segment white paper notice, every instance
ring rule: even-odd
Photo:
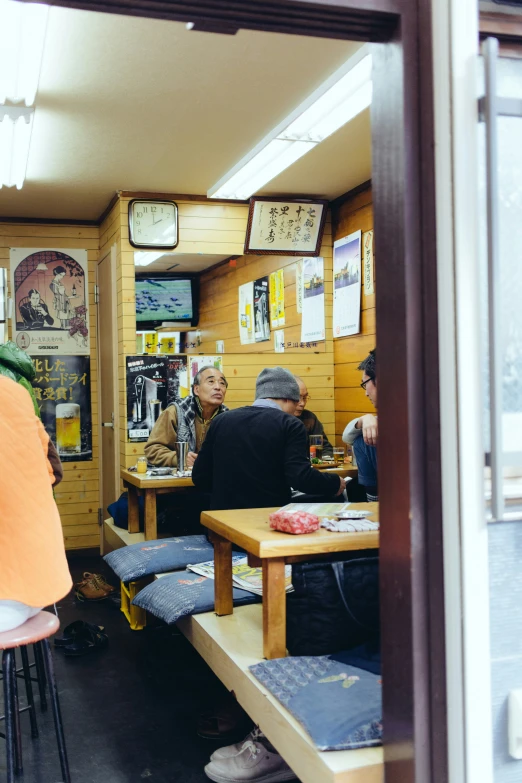
[[[302,313],[303,305],[304,283],[303,277],[304,265],[304,258],[302,258],[297,260],[296,267],[296,301],[297,313]]]
[[[325,339],[324,262],[322,257],[304,258],[303,281],[303,300],[301,342],[307,343]]]
[[[274,332],[274,349],[276,353],[283,353],[285,348],[284,339],[284,330],[279,330]]]
[[[334,242],[334,290],[333,313],[333,337],[337,338],[360,333],[361,281],[361,231],[357,231],[344,238]]]
[[[239,309],[238,314],[240,341],[242,345],[255,343],[254,318],[254,290],[253,281],[239,286]]]
[[[363,278],[364,280],[364,293],[366,296],[374,293],[374,273],[373,250],[373,230],[364,233],[362,237],[363,250],[364,266]]]

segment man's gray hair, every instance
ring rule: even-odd
[[[203,372],[207,370],[211,370],[215,371],[216,370],[222,374],[225,381],[226,386],[228,389],[228,383],[225,376],[223,372],[216,367],[211,365],[207,365],[199,369],[199,370],[193,380],[192,389],[195,385],[199,385],[201,382],[201,376]]]

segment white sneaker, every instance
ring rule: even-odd
[[[259,728],[255,727],[243,740],[237,743],[217,749],[210,757],[211,762],[220,759],[228,758],[235,755],[241,751],[245,743],[249,741],[255,742],[256,741],[262,741],[266,737]]]
[[[285,781],[295,780],[296,776],[279,754],[268,749],[259,741],[246,740],[239,751],[235,755],[211,761],[204,769],[207,776],[216,783],[279,783]]]

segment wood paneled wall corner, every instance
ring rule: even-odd
[[[357,367],[375,345],[376,337],[375,312],[375,294],[366,297],[362,288],[361,321],[361,332],[357,335],[333,340],[335,386],[335,438],[337,443],[341,444],[343,429],[349,421],[362,413],[375,411],[360,386],[361,374]],[[332,235],[334,241],[358,230],[365,232],[373,229],[373,210],[371,185],[362,190],[357,189],[353,194],[339,200],[332,210]]]

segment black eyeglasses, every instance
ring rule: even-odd
[[[366,385],[370,382],[375,380],[372,378],[368,378],[368,379],[360,383],[360,387],[365,390],[366,390]]]

